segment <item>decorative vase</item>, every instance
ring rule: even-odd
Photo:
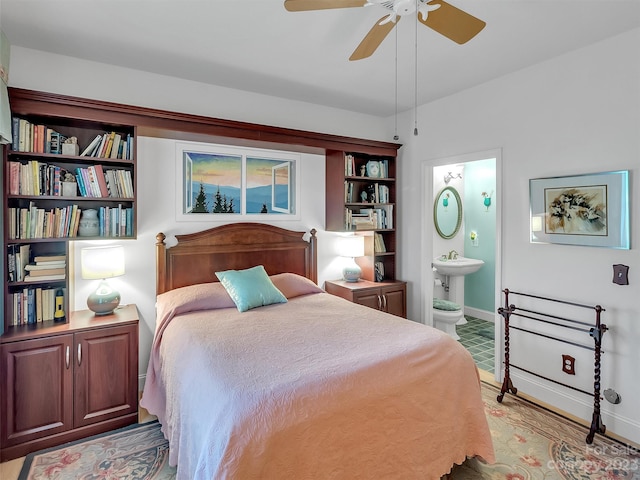
[[[79,222],[78,233],[79,236],[90,237],[94,237],[99,236],[99,225],[98,214],[97,210],[93,209],[87,209],[82,211],[81,218]]]

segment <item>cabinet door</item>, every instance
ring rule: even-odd
[[[401,285],[399,286],[389,287],[383,288],[382,293],[384,299],[383,303],[386,312],[405,318],[406,318],[406,285]]]
[[[358,291],[354,292],[353,297],[353,302],[362,305],[378,310],[382,307],[382,301],[379,288],[374,290],[370,290]]]
[[[138,351],[137,325],[127,325],[79,332],[75,334],[74,360],[75,364],[75,413],[74,426],[78,427],[136,412],[138,408],[137,393]]]
[[[2,414],[1,425],[1,442],[3,447],[24,443],[41,437],[60,433],[73,428],[73,395],[72,334],[1,344],[2,377],[0,384]]]

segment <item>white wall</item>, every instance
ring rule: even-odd
[[[640,363],[640,305],[637,300],[640,265],[638,212],[640,183],[640,28],[421,107],[418,118],[419,136],[412,137],[413,115],[408,113],[399,119],[402,147],[399,179],[400,189],[400,225],[414,224],[423,214],[422,169],[435,159],[502,147],[503,167],[494,202],[502,202],[502,287],[590,304],[600,303],[606,310],[602,320],[611,328],[604,337],[602,388],[613,388],[621,394],[623,402],[615,406],[603,400],[604,419],[607,429],[635,442],[640,442],[640,412],[637,408],[640,389],[638,370]],[[529,243],[529,179],[612,170],[631,170],[631,250],[536,244]],[[414,261],[419,251],[432,251],[431,235],[414,235],[403,228],[400,235],[400,278],[409,281],[409,318],[421,318],[421,292],[429,287],[424,268]],[[519,373],[514,383],[520,390],[590,421],[592,398]],[[578,364],[576,382],[593,387],[593,356]],[[551,346],[545,341],[531,335],[527,342],[532,352],[529,361],[546,356]],[[629,265],[629,287],[612,284],[612,264]],[[546,375],[558,376],[561,362],[554,356]]]

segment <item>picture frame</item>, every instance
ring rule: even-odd
[[[299,204],[300,184],[300,154],[293,152],[194,142],[176,142],[176,186],[177,190],[176,221],[218,221],[227,222],[235,218],[239,220],[248,221],[300,220]]]
[[[630,249],[629,208],[629,171],[625,170],[566,176],[529,179],[530,199],[530,243],[542,243],[601,247],[619,249]]]
[[[367,177],[372,178],[380,178],[380,163],[379,161],[369,160],[366,164],[366,169]]]

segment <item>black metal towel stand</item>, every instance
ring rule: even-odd
[[[513,385],[510,375],[510,368],[512,367],[538,377],[594,397],[594,406],[591,425],[586,440],[587,444],[592,444],[595,433],[605,434],[606,427],[603,423],[600,412],[601,364],[601,356],[602,352],[601,345],[603,335],[607,330],[607,326],[601,323],[601,313],[606,310],[599,305],[590,306],[546,297],[511,291],[504,288],[505,306],[498,309],[498,313],[503,317],[505,332],[505,371],[501,391],[497,398],[498,403],[502,401],[506,392],[517,395],[517,389]],[[593,349],[595,358],[594,373],[594,389],[593,393],[560,382],[517,366],[510,363],[510,329],[513,329],[555,340],[591,350],[592,348],[579,343],[555,337],[509,324],[511,316],[517,316],[561,327],[568,328],[588,333],[595,340]],[[521,308],[509,303],[509,294],[523,296],[546,301],[583,308],[595,310],[595,320],[594,324]],[[542,316],[542,318],[532,316],[526,314],[533,314]]]

